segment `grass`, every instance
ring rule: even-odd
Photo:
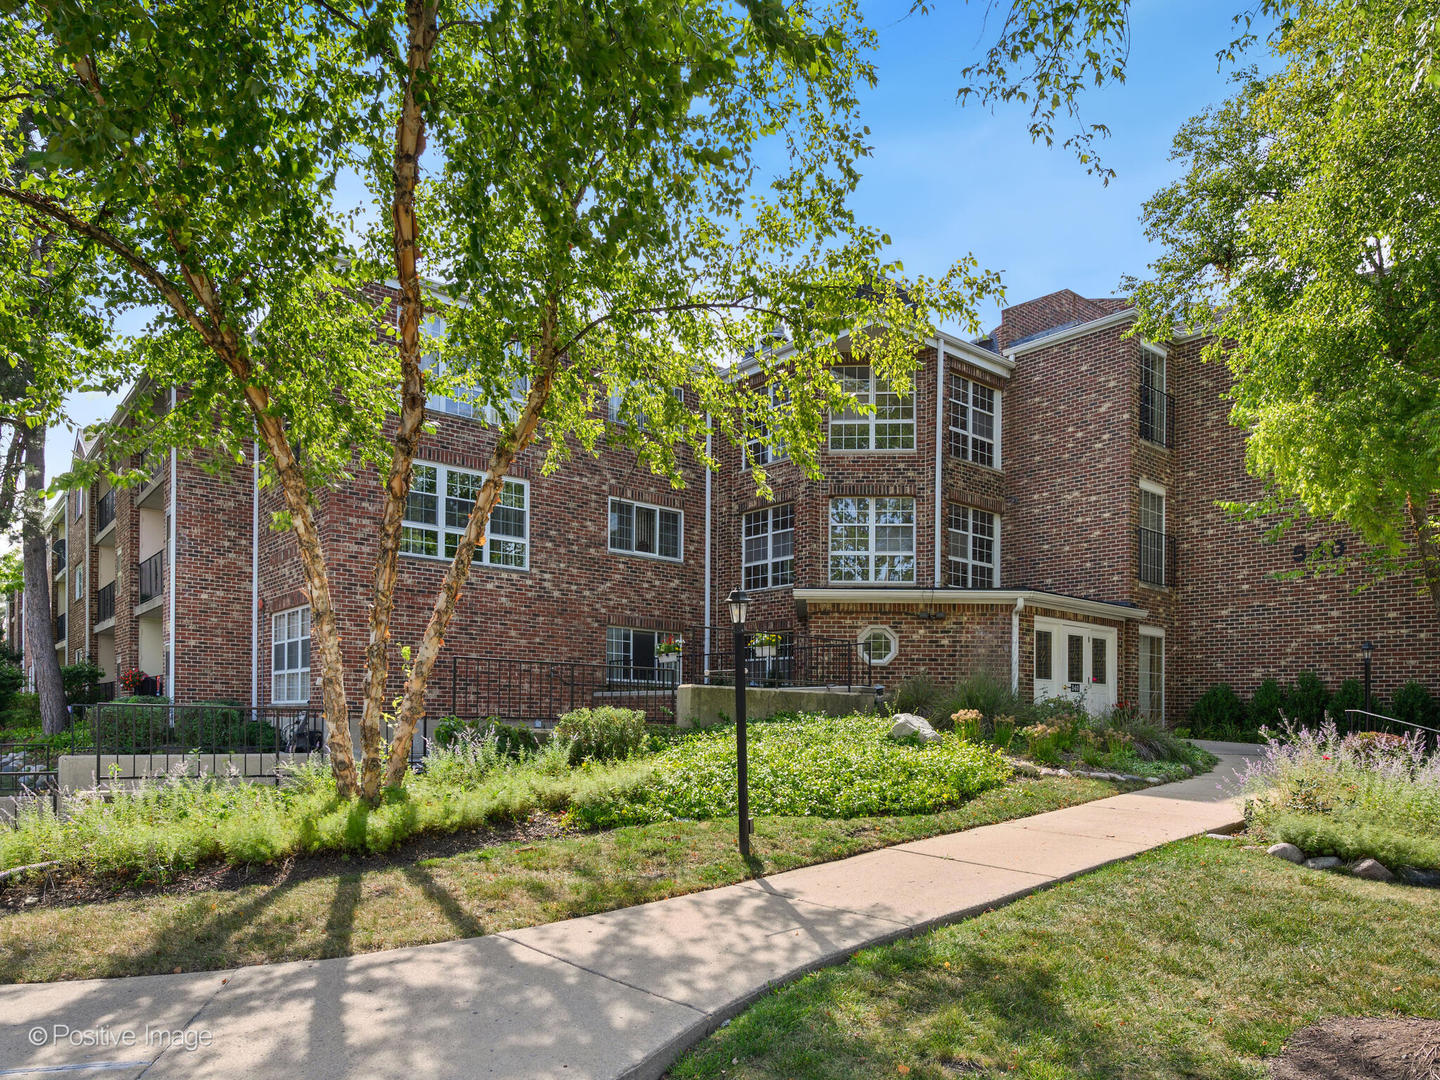
[[[757,819],[751,865],[743,863],[734,849],[735,820],[665,822],[539,842],[507,844],[445,858],[370,870],[358,859],[352,871],[236,889],[152,895],[65,907],[43,905],[0,916],[0,983],[148,974],[346,955],[497,932],[665,898],[924,837],[1040,813],[1114,794],[1115,786],[1089,779],[1019,779],[981,793],[960,807],[935,814],[838,819],[818,817],[762,817]]]
[[[702,1043],[670,1073],[677,1080],[828,1080],[905,1075],[914,1080],[1015,1077],[1034,1080],[1222,1078],[1260,1080],[1291,1032],[1329,1015],[1440,1015],[1440,893],[1310,871],[1228,842],[1198,838],[1112,866],[956,926],[860,954],[849,964],[813,975],[774,993]]]

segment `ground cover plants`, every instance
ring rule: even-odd
[[[990,673],[978,672],[948,688],[926,678],[912,679],[898,689],[894,704],[895,712],[912,712],[924,716],[939,730],[952,730],[970,742],[991,745],[1009,755],[1022,756],[1044,766],[1065,766],[1172,781],[1212,767],[1218,759],[1180,736],[1141,716],[1135,707],[1124,703],[1092,715],[1078,702],[1056,699],[1040,702],[1027,701]]]
[[[452,730],[449,745],[432,747],[424,769],[374,807],[338,798],[330,770],[317,758],[287,768],[279,784],[249,784],[224,775],[197,778],[176,773],[150,778],[131,791],[97,791],[70,796],[65,817],[55,818],[41,801],[21,807],[13,827],[0,831],[0,869],[45,863],[124,880],[164,882],[212,861],[240,864],[266,863],[296,855],[385,852],[411,838],[522,820],[538,811],[560,814],[579,829],[684,819],[711,819],[735,815],[734,729],[729,725],[661,738],[647,735],[638,714],[596,710],[562,719],[561,731],[574,731],[532,750],[496,727],[483,733]],[[952,736],[930,746],[905,745],[886,738],[890,723],[883,717],[797,716],[751,725],[751,804],[755,813],[835,818],[930,813],[955,807],[1008,779],[1011,770],[996,750]]]
[[[1246,813],[1251,831],[1267,841],[1293,843],[1309,856],[1334,856],[1348,861],[1372,857],[1393,871],[1405,866],[1440,871],[1440,754],[1427,753],[1427,745],[1418,734],[1405,736],[1365,732],[1343,735],[1332,720],[1314,729],[1289,725],[1267,742],[1263,756],[1251,762],[1241,780],[1247,796]]]

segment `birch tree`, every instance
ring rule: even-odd
[[[5,69],[3,98],[44,97],[37,109],[52,169],[44,182],[0,187],[0,205],[88,241],[109,260],[112,303],[156,306],[149,332],[130,343],[130,359],[162,384],[186,390],[145,436],[187,446],[203,440],[232,455],[257,431],[298,545],[310,602],[332,763],[340,792],[375,799],[382,783],[401,784],[427,683],[504,482],[517,455],[538,444],[549,470],[613,437],[628,442],[657,473],[679,482],[682,446],[710,465],[705,435],[783,437],[795,461],[814,472],[822,415],[851,403],[829,370],[846,350],[905,388],[915,365],[915,342],[943,315],[974,325],[979,299],[998,284],[964,259],[938,280],[909,276],[886,255],[886,236],[856,220],[849,205],[868,146],[856,95],[873,80],[872,37],[852,3],[786,7],[773,0],[612,3],[389,0],[306,3],[179,0],[161,7],[117,0],[0,3],[24,31]],[[465,394],[496,427],[485,479],[409,667],[389,748],[383,745],[402,519],[430,392]],[[357,476],[382,491],[366,638],[359,770],[351,746],[340,637],[313,500],[319,487]],[[778,415],[723,373],[723,364],[781,332],[798,347],[794,366],[765,365],[789,406]],[[647,423],[609,432],[597,404],[615,392]],[[348,218],[336,182],[360,176],[377,212]],[[365,298],[365,283],[388,279],[399,285],[398,322]],[[682,405],[670,391],[682,383],[694,389]],[[440,318],[443,339],[424,332]]]

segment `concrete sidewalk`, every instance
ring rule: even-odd
[[[608,1080],[659,1077],[685,1049],[772,987],[870,946],[966,917],[1092,869],[1195,834],[1233,828],[1242,820],[1238,805],[1221,786],[1257,747],[1207,742],[1222,764],[1205,776],[1001,824],[923,840],[727,887],[612,912],[479,938],[338,959],[246,967],[241,970],[0,987],[0,1076],[214,1077],[397,1078],[486,1077]]]

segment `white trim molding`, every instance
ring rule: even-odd
[[[928,589],[872,587],[800,588],[794,589],[794,599],[818,603],[847,604],[917,604],[971,606],[989,606],[1014,605],[1022,599],[1027,606],[1120,621],[1138,621],[1150,616],[1147,609],[1121,604],[1072,597],[1036,590],[990,589]]]

